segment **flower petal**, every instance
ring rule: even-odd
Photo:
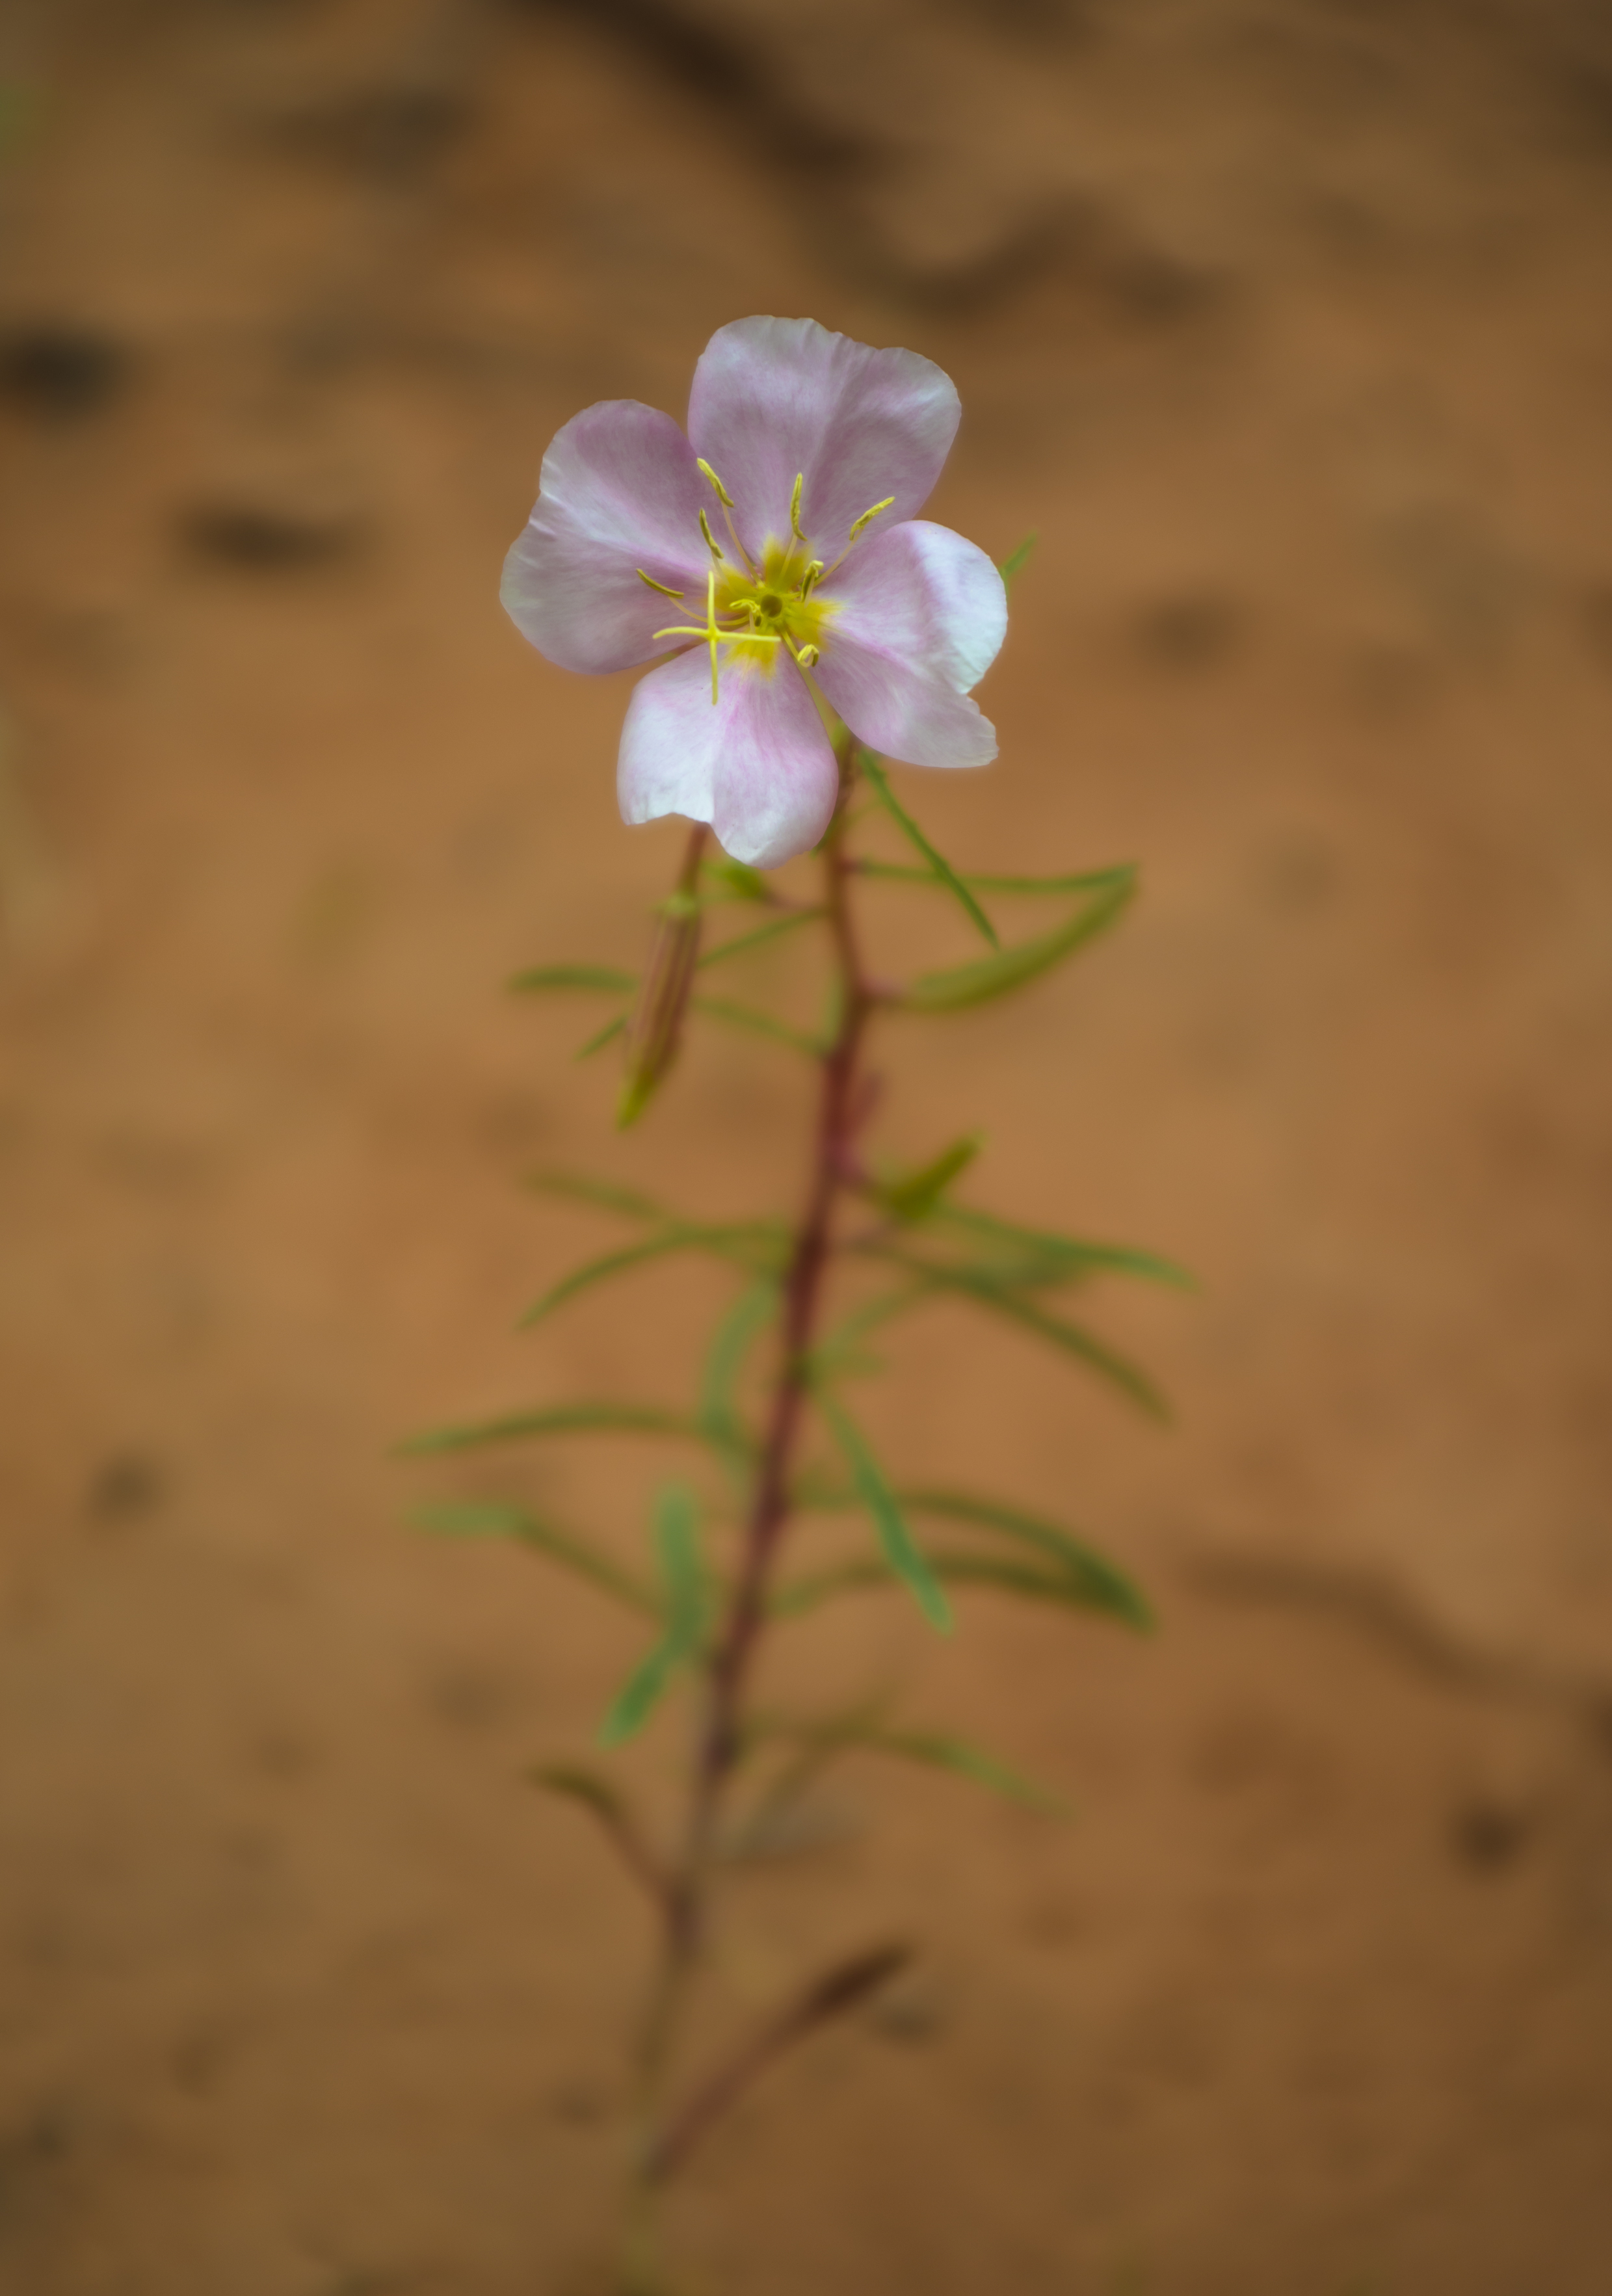
[[[966,693],[994,660],[1006,631],[1006,594],[1001,575],[985,553],[954,532],[927,521],[916,521],[867,535],[822,594],[836,610],[828,623],[817,677],[828,699],[862,740],[896,759],[932,767],[987,764],[996,754],[994,731]]]
[[[790,497],[796,475],[804,473],[801,522],[816,554],[830,562],[845,547],[851,524],[875,504],[894,496],[888,520],[909,520],[929,497],[952,445],[961,411],[956,390],[941,368],[909,349],[865,347],[810,321],[757,316],[733,323],[717,331],[697,365],[691,397],[689,430],[696,453],[709,461],[733,497],[736,529],[753,554],[769,539],[789,537]]]
[[[539,495],[528,523],[507,556],[500,594],[507,611],[531,644],[561,668],[587,672],[610,671],[645,661],[666,648],[652,634],[667,626],[703,617],[708,562],[697,518],[708,496],[691,448],[671,416],[632,400],[599,403],[572,419],[556,435],[543,461]],[[669,588],[687,593],[683,602],[658,594],[639,578],[639,568]]]
[[[820,716],[798,671],[785,659],[766,667],[724,651],[719,658],[718,700],[711,701],[709,654],[699,646],[650,673],[634,689],[623,730],[617,775],[623,819],[636,824],[672,812],[710,824],[731,857],[761,869],[774,866],[816,844],[829,824],[839,791],[838,767]]]

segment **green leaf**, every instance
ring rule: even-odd
[[[962,878],[952,867],[896,800],[883,767],[869,750],[863,749],[858,751],[858,764],[883,806],[914,848],[923,855],[933,878],[952,893],[994,949],[1001,946],[995,929]]]
[[[530,968],[515,975],[507,985],[513,992],[575,991],[595,993],[631,994],[637,987],[637,976],[613,968],[584,964],[560,964]]]
[[[661,1257],[683,1250],[702,1250],[752,1268],[759,1253],[781,1260],[787,1239],[776,1224],[758,1222],[706,1226],[681,1223],[662,1234],[601,1256],[577,1269],[554,1285],[519,1319],[523,1327],[533,1325],[560,1306],[596,1283]]]
[[[707,1608],[705,1580],[698,1548],[698,1500],[687,1487],[675,1483],[664,1486],[657,1499],[655,1538],[665,1588],[666,1633],[629,1678],[605,1717],[599,1734],[601,1745],[618,1746],[639,1732],[665,1693],[675,1670],[698,1654],[704,1636]]]
[[[676,1218],[665,1205],[634,1190],[585,1175],[577,1175],[542,1169],[526,1176],[524,1185],[536,1192],[580,1201],[629,1218],[656,1221],[668,1220]]]
[[[985,1136],[976,1132],[953,1142],[928,1164],[896,1180],[879,1182],[872,1191],[876,1201],[902,1222],[911,1223],[923,1219],[932,1210],[946,1189],[974,1160],[982,1147]]]
[[[702,970],[766,944],[824,916],[827,911],[821,906],[794,910],[752,931],[704,952],[698,960],[698,969]]]
[[[578,1062],[592,1056],[609,1044],[625,1034],[627,1023],[627,1015],[624,1013],[617,1016],[592,1037],[572,1056]]]
[[[940,1586],[913,1539],[892,1491],[870,1447],[852,1419],[831,1396],[819,1390],[818,1405],[844,1456],[859,1494],[874,1523],[883,1552],[892,1570],[905,1582],[929,1622],[939,1631],[949,1632],[953,1624],[950,1608]]]
[[[973,1551],[930,1551],[926,1559],[935,1578],[945,1585],[975,1586],[1084,1612],[1095,1607],[1072,1578]],[[862,1557],[805,1575],[779,1587],[769,1607],[775,1616],[790,1618],[806,1615],[842,1594],[888,1589],[901,1582],[883,1557]]]
[[[1110,890],[1122,884],[1133,886],[1138,873],[1134,865],[1121,865],[1097,871],[1055,876],[1012,875],[966,873],[961,881],[972,890],[1022,896],[1060,896]],[[902,882],[921,887],[932,882],[932,871],[859,857],[851,865],[855,873],[886,882]]]
[[[1171,1414],[1163,1396],[1143,1372],[1084,1328],[1047,1313],[987,1271],[936,1265],[889,1247],[870,1246],[869,1254],[928,1277],[936,1288],[970,1300],[1060,1348],[1099,1374],[1152,1416],[1167,1423]]]
[[[882,1752],[959,1775],[1027,1806],[1062,1813],[1066,1808],[1061,1800],[966,1741],[942,1734],[888,1726],[880,1718],[877,1703],[820,1719],[798,1719],[775,1714],[756,1717],[752,1726],[756,1739],[790,1741],[802,1746],[806,1758],[786,1781],[786,1797],[813,1778],[837,1752],[858,1749]]]
[[[766,1279],[746,1291],[719,1324],[709,1347],[702,1372],[698,1410],[699,1421],[712,1440],[736,1453],[748,1450],[750,1444],[736,1404],[736,1386],[750,1347],[777,1311],[779,1292],[776,1283]]]
[[[398,1447],[405,1456],[433,1455],[543,1436],[579,1432],[634,1433],[707,1440],[707,1431],[691,1415],[653,1406],[597,1402],[583,1403],[508,1414],[480,1422],[452,1425],[427,1431],[408,1439]]]
[[[965,1009],[1017,989],[1067,957],[1114,922],[1133,897],[1133,884],[1130,881],[1103,892],[1063,923],[1043,934],[1000,950],[995,955],[918,977],[895,1002],[898,1009],[918,1013],[942,1013]]]
[[[1142,1593],[1109,1561],[1062,1527],[1042,1517],[986,1499],[943,1488],[902,1489],[899,1502],[912,1513],[996,1532],[1054,1560],[1081,1602],[1145,1633],[1154,1630],[1155,1615]]]
[[[1051,1814],[1068,1815],[1068,1806],[1062,1798],[1036,1784],[968,1741],[937,1734],[898,1729],[876,1729],[856,1742],[871,1749],[961,1776],[1022,1806]]]
[[[815,1059],[821,1056],[822,1047],[818,1040],[764,1012],[724,999],[696,996],[690,999],[692,1011],[782,1043]]]
[[[1188,1291],[1197,1289],[1193,1277],[1177,1264],[1163,1257],[1134,1248],[1101,1244],[1022,1226],[972,1208],[946,1202],[936,1204],[931,1216],[937,1223],[987,1242],[999,1242],[1023,1252],[1033,1261],[1065,1270],[1065,1281],[1099,1273],[1127,1274]]]
[[[1023,570],[1029,559],[1038,538],[1037,532],[1032,529],[998,567],[1005,587],[1010,590],[1014,579]]]
[[[653,1592],[594,1543],[555,1529],[518,1505],[463,1502],[432,1505],[413,1510],[412,1520],[422,1529],[445,1538],[506,1538],[541,1554],[639,1611],[659,1618],[661,1605]]]

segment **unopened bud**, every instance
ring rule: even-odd
[[[700,951],[703,910],[695,887],[706,832],[703,824],[695,825],[676,888],[659,908],[650,955],[626,1032],[626,1069],[617,1110],[618,1125],[624,1128],[636,1121],[676,1060]]]

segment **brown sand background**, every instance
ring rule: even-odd
[[[610,1132],[610,1075],[568,1064],[591,1015],[507,1000],[503,978],[543,957],[634,963],[679,839],[618,824],[610,771],[625,684],[571,682],[527,652],[496,610],[495,578],[553,429],[594,398],[634,395],[677,412],[710,329],[761,308],[924,349],[958,379],[966,425],[933,511],[998,553],[1042,532],[986,702],[1004,750],[988,775],[902,783],[942,846],[980,866],[1146,865],[1146,898],[1120,936],[1018,1004],[945,1027],[891,1026],[886,1151],[911,1157],[983,1120],[981,1199],[1186,1259],[1204,1295],[1104,1297],[1102,1326],[1147,1356],[1180,1405],[1162,1435],[1010,1338],[937,1314],[866,1410],[894,1461],[997,1488],[1082,1522],[1147,1580],[1165,1618],[1150,1644],[978,1601],[944,1650],[887,1601],[815,1629],[807,1675],[901,1680],[914,1718],[960,1723],[1074,1799],[1068,1825],[868,1764],[835,1784],[817,1852],[736,1874],[719,1983],[742,2009],[869,1935],[921,1939],[919,1973],[778,2074],[702,2160],[680,2217],[692,2287],[774,2296],[1601,2296],[1612,2284],[1612,1545],[1608,1518],[1612,787],[1612,35],[1589,0],[836,0],[772,14],[691,0],[12,0],[0,41],[10,126],[0,186],[4,1512],[0,1629],[0,2286],[24,2296],[568,2296],[592,2287],[622,2137],[620,2050],[647,1947],[644,1921],[581,1820],[520,1784],[523,1763],[578,1749],[638,1644],[634,1628],[520,1553],[435,1546],[403,1526],[432,1478],[387,1456],[398,1434],[446,1415],[606,1390],[679,1397],[721,1282],[671,1270],[517,1336],[519,1309],[610,1226],[521,1193],[533,1164],[592,1161],[700,1208],[782,1205],[798,1182],[803,1086],[782,1054],[707,1037],[642,1135]],[[557,1447],[440,1483],[522,1492],[634,1545],[657,1457]],[[636,1764],[652,1794],[675,1748],[664,1731]],[[753,991],[801,992],[784,959]]]

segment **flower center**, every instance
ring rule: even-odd
[[[718,700],[718,649],[726,646],[730,656],[771,675],[786,650],[803,671],[809,671],[820,659],[826,626],[839,609],[817,592],[826,571],[822,560],[812,557],[810,543],[799,521],[804,479],[798,474],[792,492],[789,540],[767,539],[757,568],[741,542],[731,514],[735,505],[716,473],[702,460],[700,464],[721,506],[733,554],[732,558],[716,542],[705,510],[698,514],[701,532],[710,554],[705,625],[673,626],[654,634],[657,638],[685,636],[704,640],[711,656],[713,704]],[[833,573],[871,521],[894,503],[890,496],[869,508],[850,528],[846,550],[827,572]],[[651,588],[679,600],[686,594],[669,588],[639,569],[639,577]]]

